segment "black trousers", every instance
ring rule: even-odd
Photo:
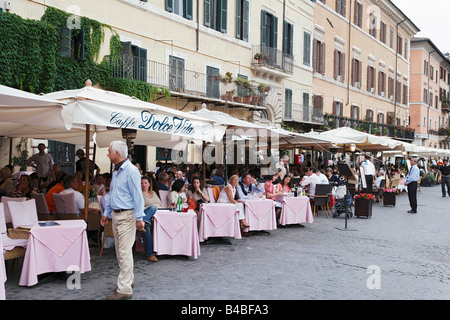
[[[367,193],[373,193],[373,175],[365,175],[365,177],[367,188],[364,188],[363,191]]]
[[[415,181],[413,182],[412,182],[407,185],[408,193],[409,200],[411,208],[413,211],[417,211],[417,187],[418,185],[416,181]]]
[[[443,175],[441,184],[442,190],[442,195],[445,196],[446,196],[446,185],[447,187],[447,192],[450,197],[450,177],[444,177]]]

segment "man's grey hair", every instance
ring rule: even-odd
[[[126,143],[122,141],[112,141],[110,144],[111,150],[119,152],[119,155],[123,158],[127,159],[128,157],[128,148]]]
[[[284,161],[288,161],[289,160],[289,156],[287,155],[283,155],[282,160]]]
[[[417,163],[418,163],[418,158],[414,157],[412,157],[411,160],[412,160]]]

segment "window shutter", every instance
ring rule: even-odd
[[[71,29],[64,25],[61,30],[60,50],[59,50],[61,58],[62,57],[67,58],[71,58],[72,46],[72,38]]]
[[[317,63],[318,40],[314,39],[313,42],[313,72],[318,72]]]
[[[325,43],[321,43],[320,48],[321,46],[320,65],[320,72],[323,76],[325,73],[325,59],[326,45]]]
[[[192,20],[193,18],[193,0],[183,0],[183,17],[187,19]]]
[[[249,2],[245,0],[243,1],[242,18],[242,40],[247,41],[248,43],[249,25]]]
[[[136,59],[135,70],[136,74],[135,75],[135,79],[146,82],[147,78],[147,51],[146,49],[137,47],[136,50]]]
[[[261,10],[261,46],[267,46],[267,36],[266,32],[267,16],[266,12],[263,10]]]
[[[341,62],[341,73],[340,73],[342,80],[342,82],[345,82],[345,53],[341,53],[341,55],[340,56],[342,61]]]
[[[165,7],[166,11],[171,12],[173,12],[173,0],[165,0]]]
[[[242,0],[236,0],[236,38],[241,39],[241,32],[243,23],[242,22],[242,8],[241,3],[242,5]]]
[[[220,3],[220,31],[224,33],[228,32],[227,31],[227,0],[221,0]]]
[[[342,2],[341,1],[342,11],[342,16],[345,17],[346,17],[346,0],[341,0]]]
[[[278,18],[274,16],[273,17],[273,31],[271,45],[272,48],[277,49],[278,29]]]
[[[84,34],[84,29],[81,29],[79,33],[76,37],[74,42],[75,54],[74,58],[79,61],[84,61],[85,51],[84,45],[84,41],[85,37],[84,38],[85,32]]]
[[[205,26],[210,27],[211,27],[211,0],[204,0],[204,22]]]
[[[310,62],[311,58],[310,56],[311,48],[310,46],[311,40],[310,34],[306,32],[304,32],[303,51],[303,64],[309,66],[310,66]]]
[[[339,62],[338,58],[339,60],[339,55],[338,50],[335,49],[334,52],[334,79],[337,80],[337,77],[339,73]]]

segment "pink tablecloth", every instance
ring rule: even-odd
[[[203,203],[199,215],[199,233],[200,243],[206,240],[210,237],[232,237],[236,239],[241,239],[240,226],[237,207],[233,204],[221,203]]]
[[[168,210],[159,210],[154,214],[153,243],[154,250],[159,255],[182,255],[191,256],[196,259],[200,254],[200,248],[197,224],[197,215],[192,209],[185,213],[172,212]]]
[[[41,226],[36,222],[30,232],[30,236],[23,264],[22,271],[19,283],[20,286],[32,286],[38,283],[38,275],[44,273],[53,272],[72,271],[76,266],[81,273],[87,272],[91,270],[89,247],[86,232],[86,222],[83,220],[58,220],[59,226]]]
[[[269,230],[273,230],[277,228],[275,208],[275,204],[273,200],[269,199],[257,199],[255,200],[237,200],[240,202],[244,203],[245,211],[245,217],[246,223],[250,226],[249,231]]]
[[[0,234],[0,300],[5,300],[5,287],[4,285],[7,279],[5,264],[4,257],[3,249],[2,238]]]
[[[280,224],[282,225],[304,223],[313,223],[313,217],[309,197],[284,197],[282,201],[283,206],[280,217]]]

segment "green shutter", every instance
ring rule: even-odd
[[[267,44],[266,26],[267,22],[266,24],[267,15],[265,11],[263,10],[261,10],[261,46],[266,46]]]
[[[173,0],[165,0],[165,7],[166,11],[171,12],[173,12]]]
[[[72,46],[72,38],[71,29],[64,25],[61,30],[60,50],[59,50],[61,58],[62,57],[67,58],[71,58]]]
[[[204,22],[205,26],[210,27],[211,27],[211,0],[204,0]]]
[[[271,35],[271,47],[276,49],[277,48],[278,28],[278,18],[274,16],[273,17],[273,21],[272,19],[273,25],[273,32]]]
[[[249,25],[249,2],[245,0],[243,1],[242,16],[242,40],[247,41],[248,43]]]
[[[221,0],[220,3],[220,31],[224,33],[228,32],[227,31],[227,0]]]
[[[242,0],[236,0],[236,38],[241,39],[242,33],[241,35],[242,25]]]
[[[183,17],[187,19],[192,20],[193,18],[193,0],[183,0]]]

